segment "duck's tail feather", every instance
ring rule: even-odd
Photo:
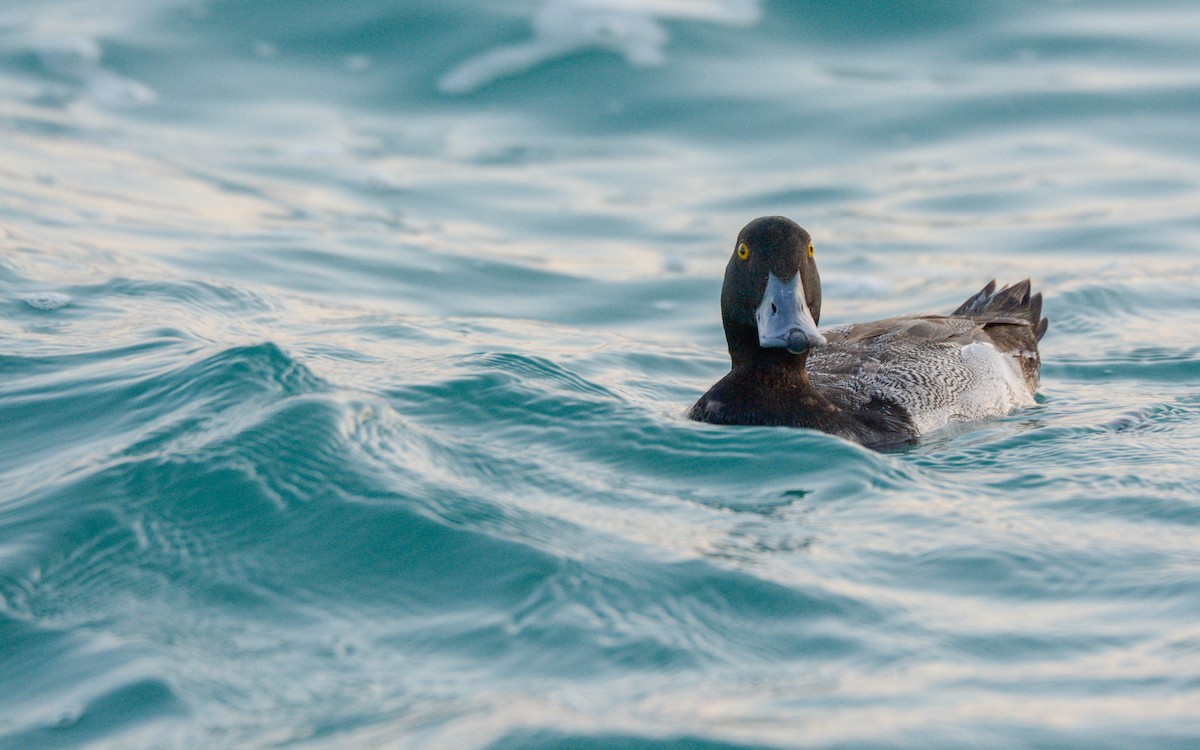
[[[998,318],[1006,317],[1027,320],[1034,331],[1036,340],[1040,341],[1048,329],[1048,319],[1041,317],[1043,299],[1040,292],[1031,294],[1031,281],[1027,279],[996,291],[996,283],[993,279],[979,292],[971,297],[952,313],[952,316]]]

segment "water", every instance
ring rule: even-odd
[[[1192,3],[815,3],[571,1],[458,3],[9,0],[0,11],[0,740],[4,748],[422,748],[1185,747],[1200,744],[1200,389],[1200,76],[1195,65],[1200,13]],[[905,452],[878,453],[809,431],[715,428],[680,415],[728,366],[716,307],[722,268],[741,225],[772,212],[792,216],[815,235],[828,324],[955,306],[990,279],[1034,278],[1049,318],[1039,405],[1006,418],[944,430]]]

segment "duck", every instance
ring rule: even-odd
[[[994,279],[949,314],[917,314],[821,328],[822,292],[812,236],[786,216],[765,216],[749,222],[738,235],[725,274],[721,294],[721,315],[731,363],[731,371],[711,387],[687,412],[688,419],[720,425],[756,425],[816,429],[875,449],[906,445],[951,423],[997,417],[1034,404],[1040,376],[1039,344],[1050,321],[1041,315],[1042,295],[1032,293],[1029,279],[997,289]]]

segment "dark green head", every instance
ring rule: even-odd
[[[739,234],[726,270],[721,299],[723,324],[734,365],[765,356],[764,350],[785,350],[794,355],[804,354],[811,348],[825,345],[825,339],[817,330],[821,306],[821,288],[810,234],[785,216],[760,217],[746,225]]]

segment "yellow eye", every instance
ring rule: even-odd
[[[743,242],[738,245],[736,252],[738,258],[743,261],[747,260],[750,254],[749,248],[747,244]]]
[[[814,245],[810,242],[807,248],[807,254],[810,259],[814,257],[815,250]]]

